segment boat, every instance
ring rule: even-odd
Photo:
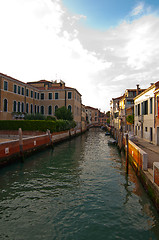
[[[110,132],[106,132],[105,134],[106,136],[110,135]]]
[[[108,140],[108,145],[116,145],[117,143],[117,141],[113,139],[109,139],[111,140]]]

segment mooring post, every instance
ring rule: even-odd
[[[128,174],[129,161],[128,157],[129,159],[129,155],[128,142],[128,133],[125,134],[126,140],[126,147],[125,145],[126,149],[126,173]]]
[[[53,149],[53,143],[52,138],[50,132],[49,128],[48,130],[47,128],[47,134],[49,135],[50,145]]]
[[[24,161],[23,147],[22,133],[22,129],[20,127],[18,131],[19,137],[19,142],[20,152],[21,160]]]

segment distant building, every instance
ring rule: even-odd
[[[81,118],[82,126],[82,130],[85,130],[87,127],[86,112],[85,105],[82,104],[82,114]]]
[[[85,106],[86,114],[86,119],[88,124],[97,124],[99,120],[99,110],[96,108],[91,107],[89,106]]]
[[[132,116],[133,119],[134,113],[134,97],[135,97],[139,94],[145,90],[146,89],[140,89],[139,86],[138,84],[136,89],[126,89],[124,94],[122,96],[115,98],[113,98],[110,102],[110,126],[115,129],[118,130],[120,130],[124,132],[131,131],[133,131],[133,124],[127,121],[129,119],[126,117],[131,116]]]
[[[101,124],[106,125],[108,121],[109,118],[110,120],[110,118],[104,111],[104,113],[99,111],[99,121],[98,119],[99,124]]]
[[[54,116],[56,109],[64,106],[69,109],[73,114],[74,119],[76,122],[78,127],[81,127],[81,95],[75,88],[66,87],[63,81],[58,82],[56,81],[53,82],[45,80],[41,80],[36,82],[32,82],[24,83],[18,80],[1,73],[0,74],[0,119],[4,120],[22,117],[23,118],[26,113],[30,114],[34,114],[39,113],[43,114],[46,116]]]
[[[112,100],[110,102],[110,126],[114,128],[119,129],[119,101],[121,100],[122,96],[117,98],[112,98]]]

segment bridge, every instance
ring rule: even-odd
[[[90,123],[92,124],[88,124],[87,126],[88,130],[90,128],[96,127],[106,129],[107,127],[107,125],[102,123]]]

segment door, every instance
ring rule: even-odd
[[[153,139],[153,134],[152,127],[150,127],[150,140],[152,143]]]

